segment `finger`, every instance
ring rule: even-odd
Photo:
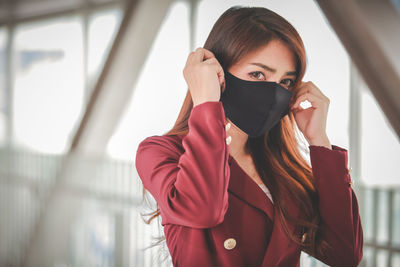
[[[190,52],[186,61],[185,67],[186,66],[187,66],[193,62],[193,58],[195,54],[195,52],[193,51],[191,52]]]
[[[204,61],[203,63],[208,64],[213,67],[218,76],[219,82],[220,85],[224,83],[225,81],[224,72],[222,67],[218,61],[215,57],[211,58],[210,58]]]
[[[299,85],[293,89],[293,95],[290,102],[290,106],[293,107],[298,97],[306,92],[307,92],[308,88],[307,83],[301,81]]]
[[[322,92],[313,82],[309,81],[305,83],[304,83],[300,90],[298,90],[297,95],[301,95],[304,91],[306,91],[310,92],[319,97],[322,98],[326,97]]]
[[[310,89],[316,96],[321,98],[322,99],[326,97],[322,92],[313,82],[309,82],[310,88]]]
[[[310,90],[310,87],[308,82],[302,82],[300,86],[297,88],[296,92],[296,96],[299,96],[304,93]]]
[[[298,96],[295,102],[292,107],[292,109],[295,109],[300,107],[300,103],[306,100],[310,102],[313,107],[316,108],[321,106],[322,99],[311,93],[309,92],[307,92],[303,94],[299,96]]]
[[[203,60],[205,60],[211,58],[215,58],[215,55],[209,50],[203,48],[204,56]]]
[[[200,47],[195,50],[194,58],[193,56],[194,63],[195,62],[203,62],[203,61],[216,56],[210,51],[206,49]]]

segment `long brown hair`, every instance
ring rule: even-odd
[[[311,168],[302,156],[299,150],[298,137],[302,137],[297,129],[293,113],[289,112],[285,117],[263,136],[256,138],[249,137],[245,148],[252,157],[258,173],[270,191],[275,204],[278,208],[278,215],[288,237],[302,247],[304,251],[311,255],[322,255],[331,246],[319,236],[320,213],[318,207],[318,196]],[[295,54],[297,75],[293,89],[294,94],[304,75],[306,68],[306,58],[305,49],[301,38],[295,28],[285,19],[276,13],[266,8],[260,7],[251,7],[233,6],[224,12],[215,23],[203,47],[213,52],[220,64],[227,69],[239,61],[243,56],[264,46],[273,40],[280,40]],[[173,128],[163,135],[186,135],[188,131],[188,119],[193,106],[189,89],[178,117]],[[289,195],[300,209],[302,218],[294,218],[289,214],[283,196]],[[290,232],[287,226],[288,221],[303,229],[305,239],[302,240],[303,235],[297,236]],[[146,215],[152,215],[146,223],[160,215],[159,209]],[[145,198],[146,191],[143,187],[143,197]],[[160,242],[166,238],[161,238]]]

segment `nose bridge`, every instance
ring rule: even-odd
[[[280,81],[280,78],[276,76],[274,77],[272,76],[268,78],[267,81],[272,82],[278,83],[279,85]]]
[[[276,73],[273,73],[268,77],[267,81],[274,82],[279,84],[281,79],[280,76],[281,76],[278,72],[274,72]]]

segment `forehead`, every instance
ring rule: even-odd
[[[249,53],[242,57],[238,64],[239,65],[246,65],[252,63],[262,63],[278,70],[279,71],[283,72],[295,70],[296,62],[295,56],[293,52],[281,41],[277,40],[272,40],[272,41],[258,49]]]

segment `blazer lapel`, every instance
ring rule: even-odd
[[[229,161],[231,172],[230,183],[229,181],[228,189],[231,193],[238,197],[247,203],[263,212],[270,218],[273,223],[273,228],[269,243],[263,261],[262,266],[280,266],[279,262],[284,262],[288,255],[290,249],[293,253],[298,252],[298,247],[289,238],[284,231],[280,218],[274,215],[278,214],[277,206],[273,204],[266,194],[262,190],[246,173],[238,164],[233,157],[229,156]],[[291,204],[287,206],[287,209],[290,214],[296,218],[299,216],[299,210],[295,204],[291,200],[290,196],[284,196],[286,202]],[[289,222],[287,224],[290,232],[296,233],[296,226]]]
[[[230,172],[231,174],[230,181],[228,186],[228,190],[235,195],[252,206],[258,209],[263,212],[274,222],[274,207],[272,202],[256,182],[252,180],[231,155],[229,155]]]
[[[280,218],[276,217],[276,219],[273,223],[273,228],[271,237],[264,257],[262,266],[276,266],[285,265],[289,266],[286,261],[286,264],[282,264],[286,259],[285,258],[289,256],[293,253],[294,256],[296,252],[299,252],[298,245],[293,242],[286,234],[281,223]],[[292,204],[287,206],[287,210],[293,217],[298,218],[300,213],[300,211],[296,205],[292,202],[289,196],[285,196],[285,201]],[[290,222],[287,222],[288,229],[292,233],[297,234],[295,225]],[[277,206],[274,206],[274,211],[276,215],[278,213]],[[289,265],[292,266],[292,264]]]

